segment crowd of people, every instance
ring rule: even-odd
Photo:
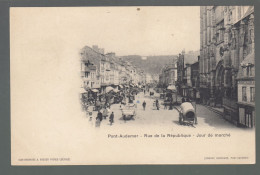
[[[105,108],[101,113],[101,110],[98,111],[96,119],[96,127],[100,127],[100,125],[103,119],[106,120],[109,114],[109,122],[111,126],[114,122],[114,111],[113,113],[112,111],[110,115],[110,109],[109,108]]]
[[[115,93],[106,94],[102,97],[103,96],[97,96],[100,97],[96,99],[99,99],[95,101],[94,109],[97,111],[97,115],[95,119],[95,123],[96,127],[99,127],[103,120],[107,120],[107,118],[109,119],[109,123],[111,126],[114,122],[114,111],[111,110],[111,105],[115,103],[120,104],[120,109],[122,112],[122,114],[124,117],[122,109],[126,107],[127,109],[126,103],[127,105],[132,104],[136,106],[137,104],[134,103],[140,103],[139,99],[135,101],[135,97],[139,92],[143,92],[144,94],[148,93],[148,95],[153,96],[153,90],[146,88],[137,90],[133,88],[127,88],[129,89],[124,89]],[[175,107],[173,107],[174,103],[172,93],[170,96],[168,93],[168,97],[166,94],[162,104],[164,105],[164,110],[171,110]],[[156,98],[153,102],[153,109],[156,110],[160,110],[160,105],[159,100],[160,99]],[[191,102],[191,100],[190,99],[186,97],[182,97],[181,102],[182,103],[187,102]],[[145,100],[142,102],[142,107],[145,112],[147,104]],[[88,114],[92,117],[92,113],[87,110],[86,110]],[[111,97],[114,98],[111,102]],[[176,99],[177,101],[177,96]]]
[[[83,95],[82,101],[82,105],[85,112],[86,110],[87,116],[90,116],[90,120],[92,120],[92,111],[97,111],[96,122],[96,127],[99,127],[103,120],[105,120],[109,117],[109,122],[111,126],[114,122],[114,113],[111,109],[111,105],[114,104],[120,104],[120,109],[122,104],[122,106],[123,106],[129,103],[134,103],[135,97],[138,93],[138,92],[143,91],[139,88],[135,87],[131,87],[127,88],[123,88],[119,90],[116,90],[116,92],[112,90],[106,93],[101,94],[101,93],[92,95],[92,93],[88,94],[88,98],[84,96]]]

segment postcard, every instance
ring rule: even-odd
[[[10,41],[11,141],[11,162],[13,166],[30,165],[117,165],[206,164],[255,164],[255,71],[254,6],[131,6],[105,7],[10,7]]]

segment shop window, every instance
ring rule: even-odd
[[[242,87],[242,101],[247,101],[246,87]]]
[[[245,125],[250,128],[254,127],[253,126],[253,120],[252,115],[253,117],[252,112],[253,111],[249,108],[246,108],[245,111]]]
[[[250,87],[250,102],[255,102],[255,87]]]

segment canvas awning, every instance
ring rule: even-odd
[[[106,92],[109,92],[115,88],[112,88],[111,86],[107,86],[109,87],[106,87]]]
[[[92,92],[99,92],[99,90],[95,89],[91,89]]]
[[[167,87],[167,91],[168,90],[176,91],[176,89],[175,85],[170,85]]]
[[[87,93],[87,91],[83,88],[81,88],[80,91],[80,93]]]

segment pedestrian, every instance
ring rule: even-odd
[[[101,122],[103,118],[102,114],[99,109],[96,119],[99,119],[100,121]]]
[[[145,92],[146,92],[144,89],[144,94],[145,96]]]
[[[198,124],[197,117],[196,113],[195,115],[195,119],[194,117],[195,121],[195,124]]]
[[[164,109],[168,110],[167,109],[167,105],[165,101],[164,103]]]
[[[143,110],[145,110],[146,106],[146,102],[144,101],[142,105],[143,106]]]
[[[159,109],[159,102],[157,98],[156,100],[156,105],[158,111]]]
[[[108,110],[106,106],[103,111],[103,115],[102,113],[104,119],[106,119],[106,118],[108,115]]]
[[[100,127],[100,126],[102,119],[102,114],[99,109],[96,119],[96,127]]]
[[[112,112],[109,118],[110,124],[111,126],[113,122],[114,124],[114,113]]]

